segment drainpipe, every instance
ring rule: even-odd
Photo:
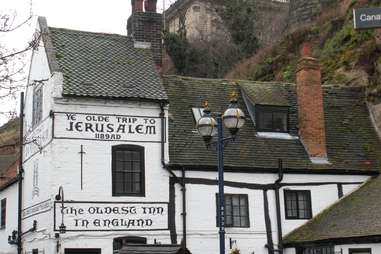
[[[283,179],[283,162],[280,158],[278,161],[278,178],[275,182],[275,189],[276,209],[277,223],[278,243],[278,253],[281,254],[283,253],[282,232],[281,209],[280,211],[280,193],[279,195],[280,189],[280,184]]]
[[[175,180],[176,183],[180,184],[182,193],[182,210],[183,230],[183,238],[182,243],[185,248],[186,246],[186,236],[187,238],[186,231],[186,196],[185,175],[185,170],[186,169],[182,168],[182,177],[181,182],[175,173],[171,170],[165,162],[165,138],[166,134],[165,121],[164,103],[161,103],[160,106],[161,111],[159,117],[160,115],[161,123],[161,163],[163,168],[166,169]]]
[[[167,170],[170,174],[171,176],[175,178],[176,182],[180,183],[180,182],[176,174],[169,168],[165,162],[165,138],[166,134],[165,121],[164,103],[161,103],[160,105],[160,109],[161,111],[159,115],[159,116],[161,120],[161,163],[163,168]]]
[[[23,134],[24,128],[23,130],[24,114],[24,92],[21,92],[20,105],[20,122],[19,143],[19,163],[18,184],[18,230],[17,249],[17,253],[20,254],[22,253],[22,241],[21,237],[22,233],[22,194],[23,190],[22,186],[23,182],[23,171],[24,173],[23,166]]]
[[[187,234],[186,229],[187,225],[186,220],[187,213],[186,212],[186,193],[185,176],[185,170],[186,169],[182,168],[182,188],[181,186],[182,194],[182,210],[183,228],[183,239],[182,243],[184,248],[188,247],[187,246]]]

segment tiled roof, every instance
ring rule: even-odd
[[[128,246],[122,248],[119,253],[122,254],[190,254],[190,252],[186,249],[185,249],[178,245],[134,245],[130,244],[132,245],[126,245]]]
[[[333,240],[338,241],[338,239],[361,238],[381,235],[381,204],[380,200],[381,194],[381,175],[367,182],[360,188],[356,191],[345,197],[330,207],[319,214],[302,226],[293,231],[284,238],[284,243],[288,245],[293,245],[306,243],[310,243],[316,241],[324,241],[328,242]]]
[[[245,125],[239,133],[238,141],[233,144],[228,144],[224,155],[225,169],[270,170],[277,169],[278,159],[282,159],[284,167],[289,170],[334,170],[338,172],[357,171],[361,172],[376,171],[380,168],[381,145],[370,119],[362,88],[350,88],[330,86],[324,86],[324,101],[327,147],[329,165],[320,165],[311,163],[300,139],[274,139],[257,137],[254,123],[249,117]],[[233,91],[240,91],[246,94],[255,104],[269,104],[282,105],[286,104],[290,106],[290,133],[296,137],[298,133],[296,91],[295,84],[270,83],[242,81],[234,82],[226,80],[193,78],[177,76],[165,76],[164,80],[170,104],[169,135],[169,149],[170,163],[173,167],[180,166],[203,169],[216,167],[216,155],[213,149],[207,149],[204,142],[195,129],[195,122],[191,111],[192,107],[200,107],[203,100],[207,99],[212,111],[222,111],[227,108],[229,94]],[[249,115],[241,95],[238,101],[240,107],[248,117]]]
[[[115,34],[94,33],[49,27],[49,34],[53,47],[53,51],[50,57],[55,57],[58,64],[59,70],[63,72],[64,79],[63,90],[63,95],[70,96],[102,97],[144,99],[151,100],[166,100],[167,97],[154,64],[152,54],[150,49],[135,48],[133,40],[129,37]]]

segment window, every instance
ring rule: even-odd
[[[244,194],[225,194],[225,227],[249,227],[249,221],[248,200],[248,196]],[[217,226],[219,225],[218,218],[218,192],[216,195],[216,202]]]
[[[196,12],[200,12],[201,8],[200,6],[196,5],[192,7],[193,11]]]
[[[289,112],[289,107],[285,106],[270,106],[256,105],[255,107],[256,121],[257,131],[262,132],[260,131],[267,132],[288,132]]]
[[[371,254],[371,248],[362,248],[360,249],[349,249],[349,254]]]
[[[147,239],[143,237],[133,236],[126,236],[128,237],[124,237],[114,238],[113,243],[113,247],[114,253],[119,253],[119,250],[123,248],[123,246],[134,244],[147,244]]]
[[[120,145],[112,147],[112,164],[113,186],[113,196],[145,196],[144,167],[144,147],[133,145]]]
[[[297,254],[335,254],[333,246],[319,246],[317,247],[311,247],[301,248],[297,250]]]
[[[286,219],[308,219],[312,218],[311,198],[311,194],[309,190],[285,190],[284,192],[285,206]]]
[[[32,121],[32,125],[33,127],[40,123],[42,119],[42,109],[43,97],[43,93],[42,86],[38,87],[39,88],[34,89],[33,98],[33,104]]]
[[[32,254],[38,254],[39,253],[38,249],[33,249],[32,252]]]
[[[6,199],[2,199],[1,201],[0,216],[1,214],[0,219],[0,228],[5,228],[6,226]]]

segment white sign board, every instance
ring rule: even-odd
[[[52,139],[52,130],[51,126],[52,122],[50,117],[49,117],[45,119],[34,128],[30,126],[26,128],[26,132],[24,138],[24,161],[28,160],[30,158],[34,155],[42,151],[43,148],[49,144]]]
[[[62,216],[67,231],[139,231],[162,230],[168,230],[168,203],[155,202],[149,203],[110,202],[88,202],[66,201],[64,203],[64,209],[61,208],[62,204],[61,202],[55,202],[54,227],[54,231],[59,231],[59,227],[62,222]]]
[[[44,201],[29,207],[22,210],[22,219],[24,219],[40,214],[50,211],[52,207],[52,202],[49,198],[49,200]]]
[[[80,113],[54,112],[54,138],[82,139],[89,140],[116,141],[156,142],[161,142],[161,119],[158,117],[138,116],[118,115],[101,114]]]

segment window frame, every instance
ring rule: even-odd
[[[308,220],[312,218],[313,217],[312,208],[311,191],[309,190],[297,190],[285,189],[283,195],[284,193],[284,204],[285,210],[284,208],[285,214],[285,218],[288,220]],[[286,197],[288,193],[296,193],[297,200],[296,204],[297,206],[296,210],[297,212],[297,216],[289,216],[287,212],[288,210],[287,202],[287,198]],[[306,217],[301,218],[300,216],[299,203],[299,198],[298,198],[300,193],[306,193],[308,198],[307,201],[308,202],[306,207],[308,208],[310,212],[309,213],[310,216],[308,218]]]
[[[296,250],[296,254],[303,254],[306,252],[304,251],[309,251],[311,253],[310,251],[316,252],[318,250],[322,251],[321,250],[325,249],[325,251],[330,250],[330,253],[328,254],[333,254],[335,253],[333,245],[319,245],[315,246],[309,246],[298,248]]]
[[[3,198],[2,200],[1,198],[0,205],[0,229],[5,229],[6,227],[6,214],[7,202],[7,198]]]
[[[130,196],[145,197],[145,147],[136,145],[115,145],[117,146],[112,146],[112,196]],[[119,151],[138,151],[140,154],[140,161],[141,159],[140,166],[141,173],[140,182],[141,187],[139,193],[116,193],[116,176],[115,178],[116,170],[116,152]]]
[[[350,254],[356,254],[360,252],[369,252],[367,253],[372,254],[372,248],[350,248],[348,249],[349,253]]]
[[[248,194],[232,193],[226,193],[224,194],[225,200],[224,205],[225,203],[225,228],[250,228],[250,220],[249,207]],[[227,212],[226,205],[226,198],[229,196],[233,197],[234,196],[238,196],[239,200],[243,196],[246,202],[247,226],[236,226],[234,225],[234,221],[232,218],[232,225],[227,225],[226,222],[226,216],[227,218],[226,210]],[[219,205],[218,206],[219,199],[219,195],[220,194],[216,193],[216,226],[219,227],[218,213],[218,209]],[[231,215],[233,219],[233,212]],[[240,218],[243,218],[241,217],[243,216],[239,215]]]
[[[40,86],[34,87],[33,92],[32,112],[32,126],[33,128],[37,126],[38,124],[42,122],[43,114],[43,87],[41,84]],[[40,92],[39,96],[37,96],[37,93]],[[39,97],[40,101],[36,101]]]
[[[290,107],[288,106],[265,105],[261,104],[255,104],[254,109],[256,128],[257,132],[266,132],[285,133],[289,133],[290,129]],[[259,122],[260,114],[263,113],[273,113],[271,114],[278,113],[285,113],[286,115],[286,130],[284,131],[279,131],[272,129],[263,129],[258,126],[260,126]],[[273,118],[272,120],[272,125],[273,123]]]

